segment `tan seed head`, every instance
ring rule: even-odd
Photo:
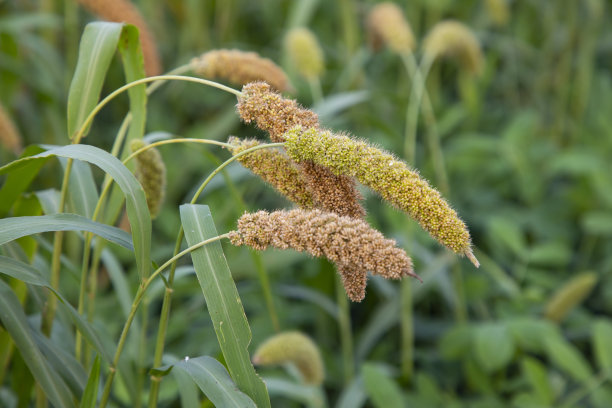
[[[323,74],[325,68],[324,55],[317,39],[313,33],[308,28],[294,28],[288,32],[285,38],[285,48],[289,58],[293,65],[301,75],[308,79],[317,78]]]
[[[480,44],[473,32],[465,25],[457,21],[449,20],[437,23],[430,31],[424,41],[423,48],[426,55],[433,60],[440,58],[450,58],[456,60],[463,69],[473,74],[479,74],[482,70],[484,62]]]
[[[11,151],[17,155],[21,152],[22,148],[22,139],[16,127],[4,107],[0,103],[0,145],[4,148]]]
[[[367,26],[370,45],[376,51],[385,46],[389,47],[393,51],[397,53],[411,53],[415,48],[416,42],[412,30],[401,9],[395,4],[391,2],[384,2],[378,4],[372,8],[367,17]]]

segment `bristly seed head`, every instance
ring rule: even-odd
[[[471,30],[465,25],[457,21],[448,20],[437,23],[430,31],[423,43],[423,48],[426,55],[432,60],[445,57],[456,59],[462,68],[473,74],[480,74],[483,68],[484,60],[479,41]]]
[[[295,164],[287,155],[277,149],[259,149],[237,159],[240,163],[271,185],[290,200],[303,208],[313,208],[313,198],[307,187],[307,186]],[[234,156],[247,149],[260,145],[261,143],[254,139],[249,139],[245,140],[235,137],[230,137],[228,143],[232,145],[230,150]]]
[[[287,77],[283,70],[276,64],[272,60],[265,58],[254,52],[248,52],[237,50],[220,49],[209,51],[196,58],[192,59],[191,64],[193,71],[197,74],[206,78],[216,78],[225,79],[234,84],[244,85],[250,82],[259,81],[264,81],[277,90],[282,92],[290,90],[291,86]]]
[[[156,148],[150,148],[135,156],[136,166],[136,177],[143,187],[151,217],[154,218],[159,214],[164,200],[166,183],[166,168],[160,153]],[[130,148],[133,152],[147,145],[142,139],[135,139],[130,143]]]
[[[349,137],[315,129],[302,130],[299,126],[284,134],[286,141],[285,147],[289,156],[297,161],[311,161],[328,168],[335,174],[346,174],[357,178],[360,182],[374,190],[395,206],[408,213],[438,241],[455,252],[466,256],[478,267],[478,263],[472,252],[470,236],[466,226],[456,213],[441,196],[439,192],[430,186],[427,181],[421,178],[417,172],[412,170],[402,161],[389,154],[366,143],[354,140]]]
[[[296,209],[288,211],[246,213],[238,221],[238,230],[230,232],[230,240],[235,245],[246,245],[258,250],[263,250],[270,246],[281,249],[292,249],[309,253],[317,257],[323,256],[338,264],[349,297],[354,301],[360,301],[363,297],[364,275],[366,271],[391,279],[399,279],[405,276],[417,277],[412,271],[412,261],[401,248],[396,247],[395,241],[386,238],[379,232],[373,229],[363,220],[315,210]]]
[[[410,53],[415,49],[416,43],[412,30],[401,9],[395,4],[391,2],[384,2],[378,4],[372,8],[367,18],[367,24],[369,40],[371,47],[376,51],[386,45],[394,52],[401,54]]]

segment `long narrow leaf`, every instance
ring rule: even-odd
[[[8,212],[21,193],[26,190],[34,178],[38,173],[44,164],[44,161],[40,160],[34,165],[19,169],[9,174],[0,190],[0,217],[4,217]],[[22,158],[37,154],[44,150],[38,146],[33,145],[27,147],[21,155]]]
[[[34,339],[30,328],[27,322],[27,318],[17,298],[12,290],[4,281],[0,280],[0,319],[4,327],[11,335],[25,362],[35,379],[41,387],[52,404],[56,407],[73,407],[72,397],[68,388],[61,378],[50,366],[39,349]]]
[[[74,212],[88,218],[92,218],[98,199],[98,193],[91,169],[90,165],[79,160],[73,161],[73,167],[69,181],[69,189],[68,189],[70,201]],[[65,170],[67,159],[60,158],[60,161]]]
[[[255,403],[245,394],[238,389],[230,377],[224,366],[212,357],[204,356],[192,358],[174,364],[174,370],[179,369],[187,373],[202,391],[216,407],[256,408]]]
[[[133,250],[132,241],[129,234],[118,228],[92,221],[90,219],[74,214],[54,214],[56,215],[33,216],[15,217],[0,219],[0,245],[22,237],[39,233],[53,231],[89,231],[128,249]]]
[[[89,114],[97,104],[104,80],[114,54],[122,31],[123,25],[119,23],[103,22],[95,22],[87,25],[81,38],[78,61],[69,91],[67,116],[68,120],[68,135],[71,139],[85,121]]]
[[[251,332],[234,282],[219,241],[195,250],[191,253],[197,277],[203,292],[219,343],[230,373],[239,388],[253,399],[259,407],[270,407],[270,402],[265,385],[251,364],[247,347],[251,340]],[[208,206],[202,205],[186,205],[180,207],[181,220],[188,244],[192,245],[218,235]]]
[[[100,369],[100,360],[99,356],[96,356],[89,375],[88,381],[83,394],[80,405],[80,408],[95,408],[97,400],[97,396],[99,383]]]

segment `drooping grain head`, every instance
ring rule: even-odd
[[[325,67],[324,54],[315,35],[308,28],[294,28],[288,32],[285,38],[285,49],[292,64],[301,75],[308,79],[318,78],[323,74]]]
[[[545,308],[544,315],[548,319],[558,323],[562,321],[572,309],[584,301],[594,288],[598,281],[598,277],[596,273],[590,272],[585,272],[574,277],[558,289],[548,302]]]
[[[362,300],[363,294],[364,274],[368,271],[389,279],[399,279],[405,276],[417,277],[412,271],[412,262],[403,250],[397,247],[395,241],[387,239],[378,231],[374,230],[363,220],[339,215],[334,213],[311,210],[296,209],[285,211],[246,213],[238,221],[238,230],[230,233],[230,240],[235,245],[246,245],[258,250],[263,250],[270,246],[281,249],[292,249],[310,254],[316,257],[324,256],[338,265],[349,296],[355,301]]]
[[[237,50],[220,49],[209,51],[191,60],[191,66],[195,73],[206,78],[215,79],[225,79],[234,84],[244,85],[250,82],[259,81],[263,81],[269,84],[275,89],[282,92],[290,90],[291,88],[289,81],[283,70],[270,59],[264,58],[254,52],[248,52]]]
[[[329,169],[335,174],[343,174],[355,177],[363,184],[371,188],[396,207],[406,212],[412,217],[438,241],[455,252],[466,256],[478,267],[478,262],[472,253],[470,235],[465,224],[442,197],[439,192],[430,186],[426,180],[422,179],[416,171],[409,169],[405,163],[386,152],[350,137],[316,129],[304,129],[296,127],[284,135],[286,142],[285,147],[289,156],[297,162],[313,162]]]
[[[162,73],[162,66],[153,33],[145,20],[135,5],[128,0],[76,0],[92,13],[104,20],[114,22],[125,22],[136,26],[139,30],[139,35],[143,53],[145,71],[148,76],[154,76]]]
[[[406,53],[410,53],[414,51],[416,43],[412,30],[401,9],[395,3],[389,2],[384,2],[378,4],[372,8],[367,17],[367,27],[370,46],[376,51],[385,46],[399,54]]]
[[[10,150],[17,155],[21,152],[22,148],[22,139],[16,127],[5,108],[0,103],[0,145],[4,149]]]
[[[488,16],[493,23],[498,26],[505,26],[508,22],[510,15],[509,7],[507,0],[486,0],[485,4]]]
[[[282,194],[302,208],[313,208],[313,198],[306,184],[294,162],[289,159],[287,155],[277,149],[260,149],[239,158],[238,161],[244,166],[263,179]],[[234,156],[248,149],[262,144],[254,139],[245,140],[235,137],[231,137],[228,141],[232,146],[230,150]]]
[[[136,170],[135,174],[138,180],[141,184],[145,193],[148,207],[153,219],[159,214],[164,200],[166,184],[166,168],[162,158],[159,152],[156,148],[150,148],[135,156],[136,166]],[[131,142],[130,147],[131,151],[133,152],[146,146],[146,143],[140,139],[136,139]]]
[[[293,363],[301,374],[303,380],[306,384],[318,386],[323,382],[325,374],[323,360],[316,344],[307,336],[300,332],[294,331],[280,333],[269,338],[258,347],[252,359],[254,364],[263,366],[289,363]]]
[[[454,59],[465,70],[473,74],[480,74],[483,68],[484,62],[480,44],[473,32],[465,25],[457,21],[448,20],[437,23],[430,31],[424,41],[423,49],[428,58],[432,60],[444,57]]]
[[[268,84],[261,82],[256,82],[245,85],[242,90],[243,96],[239,98],[238,109],[241,118],[247,123],[255,122],[258,127],[269,132],[271,140],[275,142],[284,142],[283,134],[296,125],[300,125],[306,128],[319,128],[318,116],[313,112],[299,106],[295,100],[286,99],[272,90]],[[303,177],[314,200],[315,207],[336,213],[360,218],[366,214],[360,203],[361,197],[352,179],[343,175],[334,175],[328,170],[314,164],[305,162],[300,165]]]

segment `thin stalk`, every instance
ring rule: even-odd
[[[341,345],[342,351],[344,378],[344,382],[347,387],[350,384],[354,375],[355,366],[353,348],[352,332],[350,316],[350,309],[348,300],[339,274],[336,274],[336,293],[338,308],[338,322],[340,330]]]
[[[165,290],[156,343],[154,358],[153,367],[157,367],[161,365],[163,353],[165,345],[165,338],[171,305],[172,286],[177,263],[173,263],[168,278],[168,286]],[[191,200],[190,204],[195,204],[203,191],[212,179],[228,165],[239,158],[253,151],[265,148],[284,146],[284,143],[272,143],[255,146],[245,150],[227,160],[215,169],[204,181],[198,189]],[[157,406],[158,397],[161,378],[157,376],[151,376],[152,385],[149,396],[149,408],[153,408]],[[175,245],[174,253],[177,254],[180,248],[184,234],[183,229],[181,225]]]
[[[151,274],[149,278],[144,281],[140,284],[127,319],[122,330],[112,363],[109,369],[109,374],[107,378],[100,403],[100,407],[104,408],[108,402],[112,383],[116,374],[118,363],[126,341],[130,326],[133,321],[139,306],[144,297],[146,291],[155,278],[159,275],[169,266],[185,255],[193,251],[210,243],[218,241],[229,237],[229,232],[200,242],[186,249],[175,255],[167,261]]]
[[[402,279],[400,286],[400,294],[401,314],[400,318],[401,340],[401,374],[403,379],[406,383],[410,382],[413,375],[414,341],[413,303],[412,288],[412,279]]]
[[[312,78],[308,78],[308,83],[310,88],[313,101],[316,104],[320,103],[323,99],[323,93],[320,80],[318,77],[310,77]]]

